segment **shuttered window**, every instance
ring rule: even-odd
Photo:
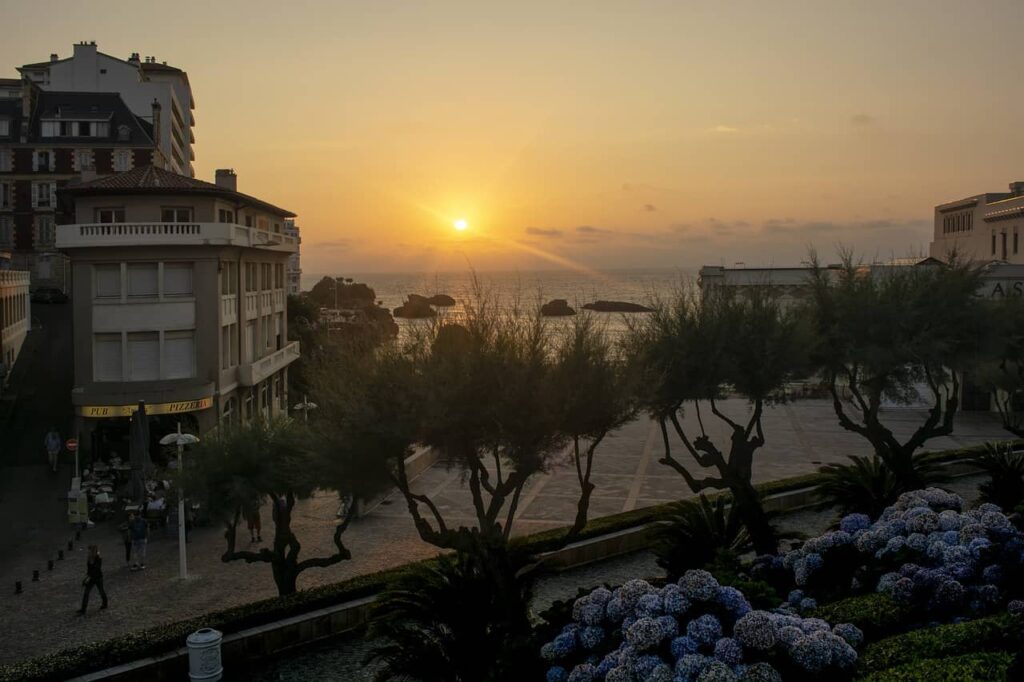
[[[94,266],[95,280],[95,294],[96,298],[120,298],[121,292],[121,267],[119,263],[111,264],[98,264]]]
[[[158,379],[160,374],[160,362],[159,337],[157,333],[129,333],[128,338],[128,379],[132,381],[153,380]]]
[[[128,296],[157,296],[158,288],[157,263],[130,263],[128,266]]]
[[[170,379],[190,378],[194,376],[194,359],[195,353],[194,330],[183,331],[165,332],[164,337],[164,368],[165,378]]]
[[[122,340],[120,334],[95,334],[94,339],[94,358],[93,377],[95,381],[120,381],[122,377]]]
[[[192,285],[192,263],[164,263],[164,296],[187,296],[193,294]]]

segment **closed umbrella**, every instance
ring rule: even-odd
[[[145,488],[144,484],[146,473],[150,465],[148,450],[149,446],[149,435],[148,422],[145,409],[145,403],[140,400],[137,410],[133,413],[130,423],[130,432],[129,453],[132,470],[131,475],[131,497],[141,505],[145,503]]]

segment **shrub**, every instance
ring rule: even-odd
[[[830,464],[820,468],[823,479],[817,490],[817,495],[825,501],[839,508],[841,514],[864,513],[873,519],[878,517],[884,509],[896,500],[900,491],[896,478],[887,465],[878,457],[850,456],[851,464]]]
[[[872,593],[853,597],[821,606],[811,612],[813,616],[831,622],[849,622],[862,630],[868,640],[876,640],[903,630],[909,615],[906,609],[893,602],[886,594]]]
[[[928,659],[910,663],[886,670],[875,672],[861,679],[865,682],[992,682],[1004,679],[1013,659],[1012,654],[1004,652],[972,654],[942,659]]]
[[[728,506],[723,496],[711,501],[702,494],[698,501],[684,500],[674,504],[666,519],[657,527],[655,550],[658,565],[665,570],[670,580],[676,580],[688,570],[705,567],[714,560],[720,550],[741,553],[750,546],[750,538],[735,506]]]
[[[988,474],[989,480],[983,482],[979,487],[981,501],[991,503],[1010,511],[1024,502],[1024,453],[1014,452],[1011,444],[988,444],[985,450],[971,457],[970,462]]]

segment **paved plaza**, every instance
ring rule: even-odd
[[[0,486],[0,512],[4,521],[0,577],[0,604],[7,627],[0,662],[10,662],[277,594],[268,564],[221,563],[224,541],[220,527],[195,528],[189,548],[190,581],[179,582],[176,537],[157,530],[151,539],[146,571],[128,572],[115,523],[101,523],[90,529],[51,573],[45,565],[74,533],[69,527],[36,521],[37,517],[56,518],[62,511],[55,480],[46,478],[39,464],[6,466]],[[591,518],[675,500],[690,494],[680,476],[657,462],[662,452],[660,431],[651,421],[641,418],[611,435],[596,453],[593,478],[596,487],[590,507]],[[755,457],[755,479],[762,481],[813,472],[821,464],[843,461],[847,455],[870,452],[864,440],[839,428],[829,402],[809,400],[768,408],[763,419],[767,445]],[[354,558],[330,568],[309,570],[299,577],[300,588],[341,580],[436,554],[437,550],[419,540],[400,495],[393,492],[367,511],[343,537]],[[528,483],[520,503],[515,532],[525,534],[568,524],[574,517],[578,486],[574,470],[567,462]],[[415,480],[415,488],[433,498],[447,521],[471,521],[468,493],[458,472],[438,462]],[[337,503],[336,495],[324,493],[299,504],[294,522],[302,544],[302,558],[328,552]],[[955,435],[930,441],[929,450],[954,448],[1008,437],[992,414],[960,414]],[[98,543],[103,555],[110,610],[100,612],[96,594],[87,617],[76,617],[85,565],[85,545]],[[887,411],[886,422],[895,425],[900,435],[906,435],[924,418],[921,409],[895,408]],[[725,431],[706,414],[704,422],[718,443],[725,443]],[[724,401],[724,411],[739,418],[748,408],[742,401]],[[269,510],[264,509],[264,541],[272,536]],[[13,595],[14,580],[23,580],[24,594]],[[41,571],[40,582],[29,582],[33,568]],[[680,448],[676,456],[686,464],[692,463]],[[33,496],[32,485],[48,491]]]

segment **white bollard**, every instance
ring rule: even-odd
[[[221,644],[223,637],[222,633],[216,630],[208,628],[203,628],[189,635],[186,641],[189,659],[189,678],[194,682],[214,682],[221,680],[223,672],[221,660]]]

